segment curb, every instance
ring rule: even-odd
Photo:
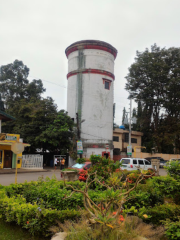
[[[51,172],[51,170],[39,170],[35,171],[29,170],[30,171],[26,170],[28,171],[17,171],[18,174],[23,173],[34,173],[43,172],[41,173],[46,172]],[[15,174],[15,171],[9,172],[11,171],[6,172],[2,171],[4,172],[0,172],[0,176],[2,174]]]

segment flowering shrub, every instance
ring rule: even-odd
[[[142,173],[146,175],[145,178],[149,178],[150,174],[151,176],[154,170],[151,168],[147,169],[149,170],[143,170]],[[155,176],[155,173],[152,175]]]
[[[90,158],[93,165],[89,170],[88,173],[90,174],[96,172],[97,172],[97,176],[101,178],[104,178],[104,180],[108,179],[111,174],[116,171],[117,168],[119,168],[119,164],[118,162],[114,163],[114,161],[109,159],[104,158],[100,156],[91,155],[91,157]]]
[[[87,170],[83,170],[79,172],[79,180],[81,181],[86,182],[88,171]]]
[[[119,215],[118,221],[120,225],[122,222],[124,222],[125,219],[124,219],[123,215]],[[113,212],[113,215],[116,215],[117,213],[118,212]]]
[[[136,182],[140,175],[140,173],[136,172],[134,172],[127,175],[127,180],[130,184],[131,182],[131,184]],[[141,182],[141,183],[145,183],[145,182],[144,178]]]

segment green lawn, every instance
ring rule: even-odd
[[[0,240],[49,240],[50,238],[38,237],[34,237],[29,234],[27,230],[23,229],[19,226],[11,223],[7,223],[0,219]]]

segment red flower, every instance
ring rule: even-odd
[[[105,207],[101,206],[101,204],[98,204],[98,207],[101,207],[101,210],[104,210],[104,208]]]
[[[124,221],[124,217],[121,215],[120,214],[119,221],[122,222]]]
[[[29,224],[29,221],[27,221],[27,224]]]

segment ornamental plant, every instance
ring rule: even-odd
[[[83,202],[85,210],[88,212],[89,216],[89,221],[95,224],[99,224],[102,226],[101,230],[103,234],[107,231],[107,228],[115,228],[117,225],[117,221],[119,224],[119,218],[123,218],[120,216],[122,211],[123,205],[127,200],[129,197],[129,195],[137,186],[143,179],[145,175],[141,173],[137,179],[134,185],[131,188],[127,180],[125,187],[124,185],[115,190],[114,189],[114,188],[107,185],[102,179],[100,180],[97,175],[97,172],[92,173],[90,175],[89,173],[86,181],[85,188],[82,190],[77,189],[70,185],[68,186],[73,189],[72,190],[71,194],[64,199],[73,197],[73,194],[78,192],[83,194]],[[108,190],[104,191],[105,195],[104,194],[102,198],[99,197],[98,202],[91,199],[89,195],[89,191],[90,185],[94,183],[95,182],[104,187]]]
[[[103,179],[105,180],[108,179],[110,175],[114,172],[120,167],[120,163],[118,162],[114,163],[114,161],[110,159],[107,159],[103,157],[94,155],[91,155],[90,159],[93,165],[92,166],[88,171],[89,175],[90,174],[96,172],[97,177],[100,179],[104,178]],[[92,179],[94,175],[92,174],[91,176],[91,180]]]
[[[127,175],[127,181],[131,184],[136,182],[139,177],[141,173],[137,172],[133,172],[135,173],[131,173]],[[141,183],[145,183],[145,181],[146,180],[142,179]],[[143,174],[147,174],[145,173],[143,172]]]
[[[79,172],[79,180],[85,182],[86,182],[88,174],[88,171],[87,170],[83,170]]]
[[[164,232],[163,228],[161,227],[155,228],[151,225],[149,225],[145,224],[140,218],[133,216],[131,217],[126,217],[128,218],[121,217],[118,219],[119,223],[117,221],[117,227],[115,228],[111,228],[109,227],[107,231],[102,232],[102,226],[100,223],[95,225],[96,224],[93,225],[89,224],[89,223],[85,217],[83,217],[77,222],[72,223],[68,221],[64,224],[59,224],[60,229],[67,233],[67,237],[64,239],[69,240],[85,240],[89,239],[94,240],[124,240],[141,239],[145,239],[160,240]]]

